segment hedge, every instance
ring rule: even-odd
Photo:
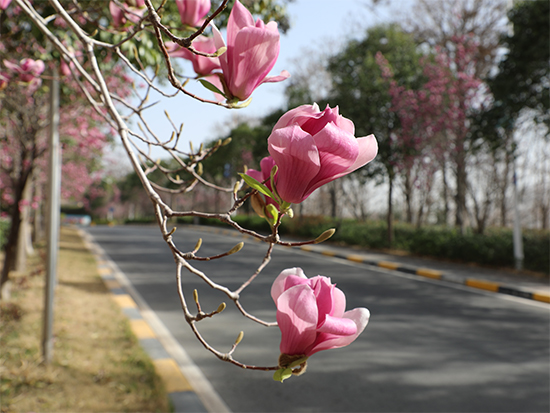
[[[483,234],[477,234],[469,230],[463,235],[456,228],[440,226],[428,226],[419,228],[397,221],[394,225],[394,240],[392,249],[405,251],[415,255],[439,258],[455,261],[474,263],[489,266],[514,268],[513,233],[510,228],[490,228]],[[280,228],[280,234],[289,236],[314,239],[328,228],[336,228],[336,233],[329,241],[345,245],[360,246],[371,249],[388,249],[387,226],[384,221],[371,221],[359,222],[351,219],[335,220],[324,217],[303,217],[285,220]],[[523,230],[524,264],[525,269],[550,275],[550,231],[536,230]],[[265,220],[256,216],[237,215],[233,219],[244,227],[265,234],[269,233],[269,226]],[[216,220],[200,219],[198,223],[204,225],[226,225]],[[192,218],[180,219],[180,223],[193,223]]]

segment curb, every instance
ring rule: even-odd
[[[297,248],[303,251],[346,260],[356,263],[379,267],[412,275],[459,284],[465,286],[491,292],[509,295],[550,304],[550,295],[547,294],[528,291],[508,285],[480,279],[459,277],[442,271],[419,267],[413,267],[390,261],[376,261],[370,260],[359,254],[347,254],[325,247],[314,247],[310,245],[304,245]],[[222,229],[202,226],[198,226],[203,230],[215,233],[259,241],[251,236],[238,233],[234,230]]]
[[[131,329],[142,347],[151,359],[157,373],[165,385],[167,393],[175,413],[198,413],[221,412],[230,412],[229,408],[222,401],[212,400],[208,403],[203,402],[191,383],[201,380],[195,373],[191,375],[195,380],[185,375],[176,359],[171,356],[166,345],[162,343],[155,331],[157,328],[144,316],[144,312],[133,297],[127,287],[122,285],[119,281],[111,260],[103,254],[100,247],[92,241],[92,237],[84,231],[80,230],[80,234],[90,252],[92,253],[96,261],[99,274],[104,284],[109,291],[112,298],[129,320]],[[184,355],[179,359],[188,357]],[[171,347],[175,346],[171,343]]]

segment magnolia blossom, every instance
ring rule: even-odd
[[[238,100],[243,101],[249,98],[253,91],[262,83],[282,81],[290,76],[285,70],[278,76],[266,77],[275,64],[279,53],[279,34],[276,21],[266,24],[261,20],[254,21],[253,15],[237,0],[236,1],[229,17],[227,28],[227,46],[217,28],[213,25],[213,35],[216,48],[228,47],[226,52],[220,56],[220,60],[225,84],[224,92],[229,100]]]
[[[0,0],[0,9],[5,10],[11,2],[11,0]]]
[[[280,349],[282,355],[308,357],[320,351],[343,347],[353,342],[364,329],[369,321],[370,313],[366,308],[357,308],[345,312],[346,300],[344,293],[333,284],[329,278],[321,275],[308,279],[300,267],[283,270],[272,285],[271,295],[277,307],[276,319],[282,335]]]
[[[30,82],[34,80],[42,74],[45,69],[45,63],[41,60],[36,60],[25,58],[18,63],[20,64],[15,63],[5,60],[3,62],[6,68],[18,74],[20,80],[24,82]]]
[[[176,4],[178,8],[182,24],[188,25],[194,27],[202,25],[204,21],[204,17],[207,15],[211,8],[211,4],[210,0],[176,0]]]
[[[146,9],[145,5],[144,0],[126,0],[124,9],[121,8],[116,4],[112,1],[109,4],[109,9],[111,14],[113,18],[113,23],[115,27],[123,26],[126,22],[128,20],[135,23],[139,21]]]
[[[358,138],[354,136],[355,129],[352,121],[338,114],[338,107],[331,109],[328,105],[324,111],[320,111],[317,104],[300,106],[284,114],[275,125],[271,134],[268,139],[268,150],[279,170],[276,182],[276,188],[283,201],[290,203],[301,203],[316,189],[325,184],[354,171],[374,159],[378,150],[377,143],[374,135]]]
[[[175,57],[180,57],[191,61],[194,71],[199,75],[204,76],[210,74],[216,70],[221,69],[219,58],[214,58],[198,55],[183,47],[173,42],[166,42],[165,44],[170,56]],[[194,40],[192,44],[194,48],[198,51],[210,54],[216,53],[216,47],[212,38],[204,36],[200,36]]]

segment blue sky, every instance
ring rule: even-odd
[[[296,0],[287,7],[291,21],[291,28],[281,39],[280,55],[271,75],[278,75],[284,68],[292,74],[293,61],[323,48],[329,43],[334,50],[334,45],[353,37],[360,37],[367,27],[388,20],[388,13],[385,9],[376,13],[365,6],[371,2],[367,0]],[[284,105],[284,96],[285,82],[261,85],[252,95],[252,103],[245,109],[231,110],[213,105],[204,104],[185,96],[168,99],[152,96],[149,102],[161,100],[159,104],[148,111],[147,120],[161,139],[168,139],[172,132],[171,126],[164,116],[164,110],[168,110],[173,121],[178,125],[184,123],[183,135],[179,147],[183,150],[188,149],[190,140],[196,146],[203,142],[218,138],[229,131],[232,119],[246,117],[260,117]],[[187,88],[192,92],[211,99],[213,95],[195,82]],[[192,73],[192,69],[184,64],[185,73]]]

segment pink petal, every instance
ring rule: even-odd
[[[286,80],[290,77],[290,73],[288,71],[284,70],[277,76],[269,76],[265,77],[263,81],[260,83],[274,83]]]
[[[262,173],[263,172],[252,169],[248,169],[246,172],[246,174],[250,176],[256,180],[256,181],[261,182],[264,180],[263,177]]]
[[[297,285],[282,293],[277,300],[277,320],[282,336],[280,346],[281,353],[292,355],[297,354],[305,354],[306,350],[315,342],[317,321],[317,311],[316,300],[312,290],[308,285]]]
[[[254,19],[252,15],[247,8],[242,5],[238,0],[236,0],[234,5],[232,9],[228,20],[227,31],[227,37],[228,45],[235,45],[235,37],[238,32],[243,28],[251,26],[255,26]]]
[[[228,43],[228,51],[227,49],[229,71],[227,80],[229,88],[232,94],[241,100],[245,100],[251,95],[255,88],[259,86],[273,67],[279,54],[279,34],[254,27],[247,27],[238,32],[235,37],[235,43]]]
[[[349,167],[345,174],[350,173],[372,161],[376,157],[378,150],[378,145],[375,136],[372,134],[365,137],[355,139],[358,144],[359,153],[357,158],[353,164]]]
[[[284,201],[291,203],[297,203],[301,202],[305,199],[304,194],[307,190],[310,182],[319,172],[320,165],[319,154],[312,137],[297,126],[289,126],[281,129],[274,130],[268,138],[268,149],[270,154],[279,168],[277,179],[277,190]]]
[[[324,333],[341,336],[349,336],[354,335],[357,331],[357,326],[355,322],[347,318],[341,318],[329,316],[327,315],[324,322],[318,327],[317,332]]]
[[[283,270],[275,280],[273,283],[271,290],[271,295],[275,303],[277,303],[277,300],[281,294],[285,291],[285,286],[286,278],[292,275],[308,280],[301,268],[295,267],[296,268],[291,268]]]
[[[317,276],[310,279],[310,284],[314,291],[317,300],[318,314],[318,323],[320,324],[324,323],[326,316],[332,314],[334,302],[333,301],[333,293],[335,285],[331,284],[330,278],[322,276]]]
[[[281,117],[275,125],[273,130],[281,128],[288,126],[292,124],[296,124],[300,126],[311,117],[317,118],[321,116],[318,105],[315,103],[312,105],[302,105],[286,112]]]
[[[211,24],[214,43],[216,50],[217,50],[223,47],[226,47],[226,44],[220,32],[217,28],[212,22]],[[227,55],[227,51],[218,57],[223,71],[225,73],[227,73],[228,67]]]
[[[345,175],[354,162],[358,155],[358,145],[355,137],[347,132],[340,129],[332,123],[328,123],[324,129],[314,136],[315,144],[319,152],[320,162],[321,165],[318,174],[311,181],[305,193],[306,197],[310,195],[314,190],[325,184]]]
[[[317,338],[315,344],[306,354],[309,356],[319,351],[343,347],[352,343],[364,329],[368,323],[370,315],[369,311],[365,308],[357,308],[344,313],[343,318],[351,320],[355,323],[357,329],[354,335],[344,336],[321,332]]]
[[[345,295],[340,289],[335,287],[333,293],[333,311],[329,315],[336,317],[342,317],[345,311],[346,305],[346,299]]]
[[[269,179],[271,175],[271,171],[275,165],[275,162],[271,156],[267,156],[269,157],[264,157],[260,162],[263,180]]]

